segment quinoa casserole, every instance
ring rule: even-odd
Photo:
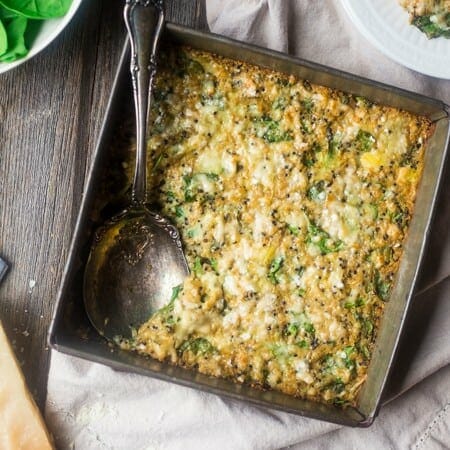
[[[366,375],[381,318],[399,264],[423,166],[424,147],[433,127],[429,120],[398,109],[374,104],[366,99],[316,85],[294,77],[186,47],[172,47],[162,52],[158,76],[155,82],[148,147],[149,149],[150,202],[179,228],[191,273],[180,286],[175,286],[168,303],[133,332],[133,339],[116,338],[119,346],[156,359],[259,388],[277,390],[290,395],[341,406],[354,405]]]
[[[450,38],[450,0],[399,0],[400,4],[409,14],[411,23],[418,28],[430,38],[440,38],[438,37]]]

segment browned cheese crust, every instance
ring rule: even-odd
[[[191,273],[182,286],[175,288],[171,301],[140,327],[132,341],[121,345],[157,359],[198,370],[203,373],[319,401],[340,405],[353,404],[366,375],[380,319],[398,268],[422,170],[424,146],[432,124],[424,118],[275,72],[184,47],[166,51],[157,80],[152,113],[153,133],[149,140],[152,201],[176,224],[181,233]]]

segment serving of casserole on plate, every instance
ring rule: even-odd
[[[182,285],[174,287],[168,304],[135,329],[133,340],[117,339],[118,346],[111,348],[91,327],[84,312],[80,282],[94,230],[111,212],[109,204],[126,195],[133,157],[132,130],[123,104],[131,105],[126,52],[122,61],[85,196],[50,333],[50,345],[62,351],[125,369],[290,412],[354,426],[370,425],[376,415],[417,275],[441,173],[448,136],[448,120],[442,103],[280,54],[169,24],[152,102],[149,168],[152,203],[179,228],[191,273]]]
[[[411,23],[427,35],[427,37],[431,39],[441,37],[450,39],[450,0],[399,0],[401,5],[408,11],[410,15]]]
[[[340,0],[352,23],[361,34],[365,38],[380,51],[393,60],[415,71],[438,78],[450,79],[450,38],[450,6],[448,0],[376,0]]]

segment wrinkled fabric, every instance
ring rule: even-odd
[[[317,449],[438,449],[450,448],[450,219],[449,198],[450,172],[447,168],[434,222],[430,233],[431,239],[424,260],[416,295],[413,300],[380,415],[369,429],[352,429],[275,411],[263,409],[145,377],[115,371],[107,367],[52,352],[46,409],[46,420],[60,449],[221,449],[275,449],[288,447],[296,450]],[[450,81],[440,80],[418,74],[390,60],[373,47],[356,31],[337,0],[207,0],[208,23],[213,32],[292,54],[313,61],[437,98],[450,104]]]
[[[207,0],[208,23],[212,32],[284,52],[341,70],[433,97],[450,104],[450,80],[441,80],[417,73],[391,60],[370,44],[355,28],[338,0]]]
[[[369,429],[357,429],[343,428],[305,442],[298,443],[290,448],[293,450],[322,449],[345,450],[415,449],[430,450],[441,450],[450,448],[450,366],[447,366],[429,377],[417,386],[383,408],[374,424]]]

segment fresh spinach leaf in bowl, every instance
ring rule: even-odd
[[[25,34],[30,21],[50,19],[64,16],[67,12],[73,0],[0,0],[0,62],[12,62],[27,55],[29,49],[26,41]]]

